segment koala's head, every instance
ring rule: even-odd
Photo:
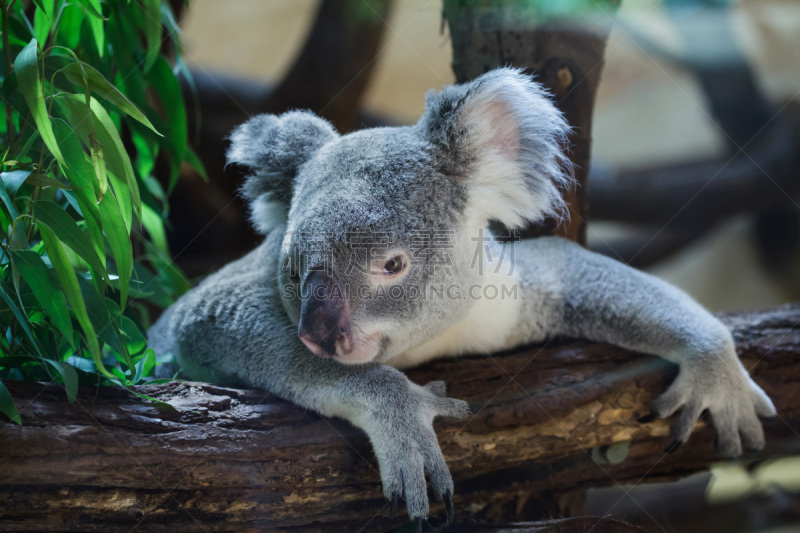
[[[479,236],[490,219],[512,228],[564,210],[560,190],[570,182],[570,164],[562,152],[570,128],[539,85],[515,69],[498,69],[467,83],[427,94],[424,114],[415,126],[368,129],[341,136],[325,120],[303,111],[256,116],[232,132],[228,160],[251,171],[243,188],[255,227],[262,233],[283,231],[279,283],[286,311],[298,326],[299,337],[313,353],[348,363],[387,360],[431,338],[464,316],[475,302],[468,297],[468,287],[481,282],[482,243]]]

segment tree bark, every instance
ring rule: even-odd
[[[592,113],[612,16],[618,4],[617,0],[597,3],[591,13],[568,13],[570,18],[566,19],[547,13],[547,2],[521,2],[514,0],[444,0],[444,15],[449,25],[453,46],[453,69],[459,82],[467,81],[500,66],[518,67],[536,75],[538,79],[554,96],[558,106],[574,129],[568,154],[575,167],[576,187],[563,195],[569,206],[569,218],[559,225],[553,218],[538,226],[529,228],[522,235],[528,237],[546,234],[559,235],[586,244],[586,223],[589,211],[586,190],[590,157]],[[590,15],[591,19],[581,18]]]
[[[58,384],[8,383],[22,414],[23,426],[0,421],[0,530],[67,529],[114,531],[138,527],[149,530],[297,528],[310,531],[386,530],[403,522],[404,518],[389,519],[389,508],[382,494],[377,464],[365,435],[345,422],[321,418],[259,390],[237,390],[199,383],[175,383],[138,387],[136,391],[169,402],[170,406],[144,401],[116,388],[82,389],[76,403],[67,403]],[[441,378],[450,383],[449,395],[470,401],[477,413],[465,423],[438,421],[435,428],[456,484],[455,502],[459,521],[513,521],[534,519],[539,500],[595,486],[673,479],[705,468],[715,458],[712,430],[703,426],[679,452],[667,455],[662,452],[670,441],[668,421],[639,424],[636,419],[648,413],[650,402],[667,387],[677,368],[661,360],[606,345],[574,341],[531,348],[502,356],[436,362],[407,373],[418,384]],[[781,418],[766,424],[768,450],[754,458],[800,450],[800,308],[799,304],[762,312],[721,315],[733,330],[744,365],[775,402]],[[432,522],[442,524],[443,505],[432,505]]]

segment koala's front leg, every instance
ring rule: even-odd
[[[356,366],[342,364],[330,359],[319,358],[303,347],[296,338],[273,337],[272,342],[262,342],[270,337],[270,331],[261,332],[257,326],[251,329],[252,342],[239,336],[236,342],[237,350],[229,360],[227,371],[240,381],[266,389],[296,404],[324,415],[343,417],[366,432],[379,463],[384,494],[391,503],[393,517],[400,497],[405,499],[408,514],[419,530],[430,509],[425,474],[427,469],[435,497],[446,502],[448,519],[452,519],[452,497],[454,485],[433,428],[433,419],[440,416],[463,419],[470,413],[467,402],[444,397],[445,387],[443,382],[434,382],[421,386],[412,383],[402,372],[384,365],[372,364]],[[254,351],[242,350],[242,346],[254,346]]]
[[[423,387],[404,379],[381,385],[382,391],[374,396],[370,408],[356,412],[350,418],[353,423],[363,429],[369,437],[379,462],[384,494],[391,503],[391,516],[394,517],[399,499],[404,495],[409,516],[414,519],[419,529],[429,510],[425,473],[427,469],[435,496],[446,504],[448,523],[453,519],[453,482],[440,448],[432,424],[434,418],[440,416],[463,419],[470,413],[466,402],[445,398],[445,384],[441,382],[432,382]]]
[[[768,396],[750,377],[737,356],[731,334],[723,324],[682,291],[654,277],[560,239],[544,239],[540,250],[549,260],[561,283],[560,334],[614,344],[637,351],[658,355],[680,365],[679,374],[668,390],[655,401],[651,418],[666,418],[681,410],[672,428],[675,441],[667,450],[673,451],[687,440],[703,411],[707,409],[718,434],[717,446],[721,456],[732,457],[741,455],[743,446],[751,451],[761,449],[765,443],[760,417],[773,417],[777,413]]]

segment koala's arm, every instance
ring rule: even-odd
[[[427,468],[435,495],[451,504],[453,483],[431,424],[435,416],[464,417],[469,413],[467,403],[444,397],[444,384],[435,382],[423,387],[412,383],[398,370],[379,364],[351,366],[315,356],[298,341],[296,329],[283,310],[276,281],[278,249],[282,232],[281,228],[272,233],[261,247],[207,279],[173,305],[149,332],[150,342],[159,355],[171,352],[189,378],[262,388],[320,414],[345,418],[366,432],[378,458],[385,496],[396,505],[397,498],[404,495],[409,515],[415,519],[427,516],[428,506],[425,472]]]
[[[761,449],[764,443],[763,429],[757,416],[770,417],[775,415],[774,406],[762,389],[750,378],[736,355],[732,335],[724,325],[684,292],[654,277],[611,259],[588,251],[574,243],[560,238],[542,238],[518,243],[515,255],[515,277],[519,280],[522,303],[520,320],[515,329],[515,344],[540,341],[547,337],[560,335],[610,343],[636,351],[660,356],[679,365],[679,375],[669,389],[654,404],[652,417],[665,418],[682,409],[672,430],[676,447],[687,440],[703,410],[708,409],[718,434],[718,449],[723,456],[741,455],[742,444],[749,449]]]

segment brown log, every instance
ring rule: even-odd
[[[175,383],[137,387],[138,391],[171,404],[153,404],[114,388],[82,388],[76,403],[67,403],[59,385],[7,382],[22,414],[23,426],[0,421],[0,530],[122,530],[273,529],[293,526],[308,531],[386,530],[403,522],[402,516],[390,521],[389,508],[382,494],[376,461],[365,435],[345,422],[321,418],[261,391],[232,389],[197,383]],[[595,486],[668,480],[703,469],[716,459],[711,428],[701,428],[677,454],[665,455],[669,430],[666,420],[642,425],[636,421],[675,376],[675,367],[657,358],[638,355],[615,347],[576,341],[534,347],[503,356],[434,362],[408,373],[417,384],[444,378],[450,385],[450,395],[470,401],[477,413],[466,423],[439,421],[436,425],[440,443],[456,482],[455,500],[459,521],[512,521],[541,519],[541,499]],[[781,418],[767,423],[768,450],[754,458],[800,451],[800,303],[768,311],[721,316],[733,330],[745,365],[776,403]],[[432,506],[432,522],[441,524],[442,504]]]
[[[562,225],[551,219],[539,226],[527,229],[523,235],[527,237],[545,234],[557,234],[585,244],[588,207],[586,188],[590,157],[592,113],[603,64],[604,53],[612,16],[618,5],[618,1],[606,1],[594,4],[597,10],[589,25],[582,18],[548,18],[545,3],[531,3],[514,0],[444,0],[444,16],[448,22],[453,45],[453,69],[459,82],[467,81],[500,66],[519,67],[533,73],[555,97],[558,105],[574,129],[569,154],[575,166],[576,188],[564,193],[569,209],[569,217]],[[574,13],[580,17],[588,13]]]

